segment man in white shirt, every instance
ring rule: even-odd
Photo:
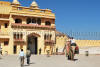
[[[71,46],[76,46],[76,43],[74,38],[73,37],[69,40],[71,41]]]
[[[69,40],[71,41],[71,45],[74,55],[75,53],[76,43],[74,38],[73,37]]]
[[[24,65],[24,52],[22,48],[19,54],[20,58],[21,67]]]

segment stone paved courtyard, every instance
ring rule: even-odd
[[[26,62],[25,60],[25,64],[24,67],[100,67],[100,55],[91,55],[88,57],[87,57],[83,55],[77,55],[76,54],[75,59],[79,59],[75,61],[70,61],[66,60],[66,57],[64,56],[55,56],[57,55],[49,57],[48,58],[44,55],[40,55],[42,56],[32,56],[31,58],[31,62],[30,66],[27,66]],[[0,67],[20,67],[19,62],[18,56],[14,55],[10,56],[5,56],[1,58],[3,59],[0,59]]]

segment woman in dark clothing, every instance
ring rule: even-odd
[[[30,63],[31,51],[30,52],[29,48],[27,48],[26,54],[27,62],[28,66]]]

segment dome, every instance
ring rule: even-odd
[[[19,1],[17,0],[13,0],[12,4],[19,4],[20,5]]]
[[[39,8],[38,7],[38,3],[37,5],[36,1],[33,1],[31,5],[31,7]]]

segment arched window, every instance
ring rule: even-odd
[[[50,33],[50,41],[52,39],[52,35]]]
[[[48,20],[47,22],[46,20],[45,25],[50,26],[51,26],[51,24]]]
[[[52,39],[52,35],[50,34],[45,34],[44,36],[44,40],[51,40]]]
[[[23,33],[20,33],[20,39],[23,39]]]
[[[15,23],[22,23],[22,20],[20,19],[15,19]]]
[[[37,20],[37,24],[40,25],[41,25],[41,19],[39,17]]]
[[[31,18],[27,18],[27,24],[30,24],[31,22]]]
[[[44,36],[44,40],[46,40],[46,33]]]
[[[20,37],[19,33],[16,34],[16,39],[19,39]]]
[[[36,21],[33,17],[32,22],[34,25],[36,22]]]
[[[8,23],[5,23],[5,28],[9,27],[8,26]]]
[[[15,31],[13,35],[14,39],[16,39],[16,35]]]
[[[47,36],[47,40],[50,40],[49,34],[45,35]]]

